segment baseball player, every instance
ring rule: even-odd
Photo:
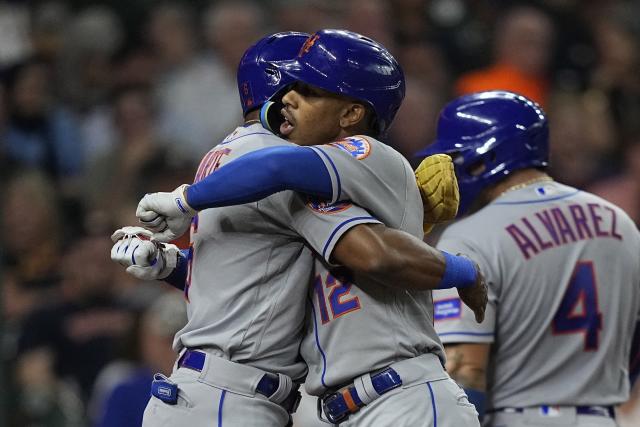
[[[378,271],[384,251],[376,237],[408,245],[404,257],[395,255],[395,261],[419,274],[407,275],[403,269],[391,274],[412,286],[460,285],[460,276],[473,288],[480,280],[472,264],[464,258],[447,256],[445,265],[443,257],[418,240],[379,226],[367,233],[359,224],[378,224],[377,220],[356,206],[343,202],[338,205],[311,203],[288,191],[269,197],[256,204],[246,204],[234,208],[208,209],[194,218],[191,231],[192,246],[186,258],[173,246],[158,247],[155,242],[145,241],[143,231],[125,228],[114,234],[113,259],[127,266],[127,271],[141,278],[152,279],[163,278],[184,289],[189,305],[189,324],[176,336],[175,347],[182,351],[172,378],[157,377],[152,390],[153,396],[145,414],[145,425],[157,425],[162,422],[210,425],[212,419],[229,425],[286,425],[292,394],[292,378],[298,380],[305,371],[296,355],[307,287],[299,284],[309,282],[311,262],[304,264],[311,252],[302,245],[301,235],[318,254],[349,243],[351,248],[362,246],[367,250],[380,249],[380,253],[354,255],[351,251],[343,249],[340,261],[357,272]],[[266,146],[287,144],[259,126],[240,127],[206,156],[196,176],[198,182],[220,166],[245,153]],[[239,84],[247,119],[256,111],[248,107],[259,106],[258,86],[253,82],[246,86],[242,71],[249,65],[240,63]],[[267,56],[286,55],[286,37],[276,35],[260,42],[253,50],[263,60]],[[253,272],[238,268],[240,262],[263,266]],[[264,75],[270,83],[274,74],[272,69]],[[189,206],[178,199],[178,206],[185,210]],[[146,262],[149,254],[156,255],[152,262]],[[267,83],[261,92],[274,89]],[[147,224],[154,224],[154,218],[147,218]],[[385,255],[394,260],[394,252]],[[395,250],[402,255],[403,247]]]
[[[492,91],[463,96],[449,103],[440,114],[436,141],[419,154],[448,153],[453,157],[460,188],[460,215],[468,214],[445,230],[437,246],[444,250],[469,254],[478,262],[489,283],[490,300],[485,321],[478,325],[456,295],[443,290],[435,293],[435,325],[446,348],[449,373],[462,384],[472,389],[479,407],[486,389],[485,424],[489,426],[616,426],[612,407],[627,400],[629,392],[628,367],[632,333],[640,312],[640,236],[635,225],[620,208],[596,196],[556,182],[545,172],[548,162],[548,131],[546,114],[531,100],[510,92]]]
[[[294,60],[278,63],[280,74],[296,80],[282,98],[284,120],[279,129],[282,135],[299,145],[314,145],[308,148],[286,148],[286,155],[278,156],[277,150],[262,150],[230,163],[207,178],[207,182],[167,193],[148,195],[139,203],[138,216],[157,230],[165,230],[164,238],[180,234],[185,222],[195,211],[221,203],[213,188],[225,194],[235,173],[240,174],[251,160],[260,159],[274,174],[295,166],[284,161],[292,157],[306,162],[299,169],[307,175],[305,180],[313,189],[293,189],[323,196],[335,203],[310,202],[311,208],[332,216],[344,209],[343,197],[364,206],[386,225],[407,231],[418,240],[423,236],[423,212],[420,194],[415,185],[413,172],[401,155],[375,138],[388,128],[404,95],[404,80],[399,65],[385,49],[371,40],[347,31],[322,30],[307,39]],[[318,253],[314,278],[309,295],[311,314],[301,352],[309,367],[306,386],[308,392],[321,397],[322,410],[331,423],[348,425],[405,426],[425,425],[456,426],[478,425],[477,414],[464,393],[448,376],[443,368],[444,352],[432,325],[432,301],[427,286],[409,285],[411,273],[407,271],[405,287],[414,287],[411,291],[398,290],[379,284],[381,277],[356,276],[356,280],[332,268],[350,256],[357,245],[356,233],[346,233],[335,247],[325,245]],[[252,180],[254,193],[260,195],[269,187],[274,191],[282,190],[286,179],[263,185],[268,176],[260,172],[260,180]],[[461,278],[448,277],[453,282],[470,282],[460,270]],[[374,257],[377,248],[360,252]],[[319,158],[323,167],[316,167]],[[233,192],[240,190],[233,184]]]

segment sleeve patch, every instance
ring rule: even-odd
[[[334,214],[343,211],[353,206],[352,203],[340,201],[332,203],[325,201],[321,201],[309,199],[307,202],[307,206],[314,211],[323,214]]]
[[[454,319],[460,318],[461,314],[461,300],[458,298],[452,298],[434,302],[434,320],[437,321],[445,320]]]
[[[361,160],[365,158],[370,154],[371,148],[371,144],[365,138],[357,136],[349,137],[342,140],[331,143],[329,145],[342,150],[346,152],[350,155],[358,160]]]

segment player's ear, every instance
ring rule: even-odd
[[[364,105],[358,103],[348,102],[343,108],[340,117],[340,128],[350,128],[355,126],[359,126],[364,124],[366,115],[366,109]]]

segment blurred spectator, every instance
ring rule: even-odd
[[[422,42],[411,42],[399,46],[396,56],[399,62],[402,64],[405,75],[420,80],[441,95],[444,94],[448,96],[451,84],[451,80],[449,68],[439,46],[433,43]]]
[[[240,111],[235,80],[235,63],[233,71],[226,68],[225,59],[204,57],[198,53],[197,46],[195,20],[187,6],[176,3],[168,3],[157,7],[152,11],[148,27],[148,38],[155,52],[161,68],[155,90],[158,96],[161,133],[164,139],[176,142],[171,147],[173,155],[198,162],[206,152],[216,144],[232,129],[239,119]],[[219,9],[224,6],[217,5],[205,15],[207,22],[211,20],[228,31],[221,42],[227,42],[234,46],[237,39],[242,39],[243,35],[235,28],[225,26],[227,22],[220,22]],[[243,14],[242,2],[231,12]],[[256,21],[252,31],[259,31],[260,27]],[[222,19],[234,20],[234,16],[226,16]],[[221,28],[216,28],[217,35]]]
[[[65,35],[69,25],[71,15],[68,4],[61,1],[46,1],[35,5],[32,15],[32,21],[30,38],[33,46],[34,55],[45,60],[50,63],[56,62],[62,54],[65,42]]]
[[[598,62],[592,74],[591,90],[603,93],[607,100],[607,105],[614,117],[621,150],[635,138],[640,132],[640,69],[640,5],[636,2],[614,2],[607,5],[606,9],[598,16],[594,26],[594,32],[598,54]]]
[[[554,41],[555,53],[550,70],[554,75],[550,75],[554,87],[567,91],[583,91],[587,86],[589,75],[596,61],[596,50],[588,21],[594,7],[597,7],[597,2],[579,2],[581,7],[577,7],[578,0],[545,0],[544,4],[553,15],[556,31]]]
[[[19,337],[23,331],[25,318],[37,308],[57,295],[59,278],[59,255],[62,245],[60,239],[62,229],[59,222],[59,208],[57,202],[57,195],[51,182],[42,174],[35,172],[27,172],[11,177],[4,189],[4,208],[2,212],[1,232],[3,237],[2,254],[3,272],[1,285],[2,297],[2,361],[6,372],[14,372]],[[35,419],[24,415],[28,412],[40,419],[50,418],[55,423],[46,426],[64,425],[60,419],[67,420],[66,416],[52,414],[49,408],[38,407],[27,409],[37,403],[38,398],[20,402],[13,375],[6,375],[3,387],[2,399],[8,407],[15,408],[22,406],[21,410],[12,410],[10,420],[11,426],[29,426],[28,419]]]
[[[115,358],[119,342],[133,325],[130,311],[113,292],[114,267],[108,257],[111,243],[104,235],[80,237],[69,248],[62,262],[63,276],[59,300],[54,300],[33,312],[25,321],[22,335],[19,341],[19,355],[17,363],[17,377],[23,402],[28,402],[35,396],[47,397],[55,403],[58,387],[62,385],[72,390],[83,399],[88,399],[97,374],[104,366]],[[45,407],[48,402],[41,402]]]
[[[49,67],[43,62],[33,59],[19,64],[8,70],[5,75],[5,85],[7,93],[7,105],[8,123],[0,141],[5,158],[11,169],[37,169],[45,172],[62,186],[62,191],[73,192],[73,188],[82,171],[83,163],[81,146],[78,137],[78,129],[74,116],[55,101]]]
[[[615,156],[616,142],[613,124],[611,117],[602,98],[595,97],[572,93],[557,93],[552,97],[548,110],[550,133],[551,165],[552,175],[561,181],[579,188],[583,188],[596,179],[610,174],[616,167]]]
[[[27,2],[5,1],[0,1],[0,69],[23,60],[31,54],[32,48],[29,39],[29,11]]]
[[[47,369],[38,369],[48,367],[45,353],[35,353],[27,356],[19,362],[34,368],[18,374],[21,378],[21,388],[16,389],[13,385],[13,378],[8,378],[4,390],[9,400],[9,426],[19,427],[85,427],[85,423],[82,404],[75,390],[67,384],[57,381],[49,376]]]
[[[272,13],[271,14],[275,23],[275,30],[280,31],[299,31],[309,33],[313,33],[318,30],[324,28],[340,28],[338,12],[336,14],[336,0],[277,0],[271,2]]]
[[[119,52],[113,59],[113,65],[112,88],[110,96],[104,99],[83,115],[80,129],[83,141],[84,153],[89,169],[99,159],[115,149],[118,144],[119,135],[114,118],[114,102],[117,98],[112,94],[122,91],[122,88],[146,87],[145,92],[151,90],[156,72],[156,65],[153,57],[145,48],[130,48]]]
[[[520,93],[536,101],[544,106],[547,100],[548,85],[548,68],[550,59],[553,54],[553,46],[554,30],[550,18],[541,10],[527,6],[516,6],[505,13],[497,25],[494,42],[495,58],[493,63],[488,68],[468,73],[460,77],[456,85],[456,94],[462,94],[487,90],[501,89]]]
[[[43,174],[36,172],[26,172],[12,177],[6,188],[2,221],[2,226],[4,265],[15,280],[20,292],[42,292],[58,284],[60,255],[62,244],[61,238],[62,228],[59,202],[54,186]]]
[[[130,366],[128,372],[123,372],[121,368],[116,368],[121,372],[119,381],[113,382],[114,376],[107,366],[100,377],[112,383],[108,390],[97,390],[94,396],[98,401],[99,415],[95,425],[99,427],[139,427],[142,422],[143,413],[150,396],[151,381],[154,373],[161,372],[168,376],[172,372],[172,368],[177,356],[172,349],[172,343],[174,336],[186,323],[186,305],[181,293],[170,290],[152,304],[144,313],[141,324],[137,332],[135,343],[139,344],[139,360],[137,364]]]
[[[395,43],[391,23],[391,11],[387,0],[352,0],[347,2],[342,3],[344,9],[342,13],[344,17],[342,27],[374,39],[395,54]]]
[[[588,188],[588,190],[619,206],[640,226],[640,139],[634,144],[629,145],[624,155],[625,162],[625,166],[621,173],[605,180],[596,183],[592,186]]]
[[[235,75],[238,64],[245,50],[266,34],[265,15],[258,2],[247,0],[223,0],[221,1],[213,2],[205,12],[204,17],[204,32],[207,45],[216,55],[221,64],[232,77],[235,85]]]
[[[412,162],[414,154],[432,142],[435,135],[436,118],[440,109],[446,100],[446,93],[428,85],[414,77],[408,77],[406,83],[407,89],[405,98],[389,131],[390,144]]]
[[[111,91],[113,75],[111,58],[122,44],[124,36],[120,19],[109,8],[102,6],[93,6],[83,10],[73,17],[66,30],[63,50],[60,54],[58,63],[62,98],[69,102],[78,111],[85,112],[104,101]]]
[[[114,87],[129,85],[146,85],[151,86],[154,82],[157,66],[154,56],[147,47],[139,46],[134,45],[124,49],[117,53],[113,58],[114,66]]]
[[[96,157],[90,164],[91,173],[84,182],[85,199],[87,204],[87,220],[92,222],[99,218],[101,223],[123,225],[137,222],[135,211],[137,203],[145,193],[172,189],[183,183],[191,182],[193,178],[191,171],[195,168],[195,164],[186,162],[183,156],[174,156],[170,143],[165,143],[158,134],[157,117],[149,87],[142,85],[129,85],[117,89],[113,96],[113,103],[109,113],[108,129],[112,132],[114,147]],[[176,149],[181,149],[180,144],[174,144]],[[108,234],[114,230],[107,229]]]
[[[429,25],[432,29],[430,36],[438,41],[438,45],[446,52],[450,68],[458,75],[458,74],[486,66],[496,52],[491,52],[491,38],[499,8],[498,2],[493,2],[453,0],[431,0],[425,5],[427,12]]]
[[[160,167],[166,156],[166,150],[158,136],[155,112],[149,87],[141,85],[130,85],[117,89],[114,94],[107,129],[111,132],[112,148],[97,155],[89,166],[91,173],[85,181],[85,193],[90,209],[117,209],[124,204],[136,203],[148,188],[144,173],[151,167]],[[92,144],[90,139],[87,144]]]
[[[394,32],[400,42],[414,42],[423,40],[429,31],[427,11],[428,4],[433,2],[426,2],[423,0],[388,0],[391,17],[391,21],[394,26]]]
[[[2,74],[0,72],[0,180],[6,181],[11,173],[12,172],[9,167],[8,154],[4,146],[2,140],[6,134],[6,130],[8,125],[8,113],[7,108],[8,106],[7,95],[3,79],[1,78]]]

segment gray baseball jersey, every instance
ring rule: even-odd
[[[195,217],[191,229],[191,244],[190,265],[185,292],[188,303],[188,323],[175,337],[174,348],[191,347],[203,348],[235,362],[245,363],[270,372],[280,372],[299,380],[307,369],[298,355],[305,312],[305,299],[312,273],[313,253],[308,247],[318,252],[329,252],[344,232],[357,224],[378,222],[365,211],[348,203],[343,203],[340,211],[328,216],[295,193],[289,191],[275,194],[256,203],[203,210]],[[269,133],[259,125],[238,128],[203,158],[194,181],[199,181],[210,173],[248,152],[271,146],[290,144]]]
[[[433,328],[431,291],[412,292],[385,287],[363,281],[354,284],[334,272],[330,264],[331,248],[325,248],[316,262],[315,275],[309,298],[312,308],[308,321],[308,331],[300,351],[309,366],[306,388],[310,394],[320,395],[328,388],[343,384],[357,376],[386,366],[394,362],[429,352],[435,353],[444,360],[442,346]],[[335,143],[312,147],[323,160],[331,174],[335,199],[348,199],[368,210],[387,226],[403,230],[419,238],[423,236],[422,226],[423,212],[422,203],[412,169],[404,158],[392,148],[372,138],[356,136]]]
[[[479,211],[447,228],[438,244],[439,249],[467,254],[478,262],[489,283],[490,298],[484,323],[477,325],[472,312],[461,303],[455,290],[435,291],[435,324],[443,343],[472,342],[493,343],[488,381],[488,408],[521,407],[544,405],[610,405],[626,401],[629,392],[628,371],[631,336],[640,308],[640,236],[635,225],[620,208],[594,195],[555,182],[534,184],[521,189],[507,192]]]

